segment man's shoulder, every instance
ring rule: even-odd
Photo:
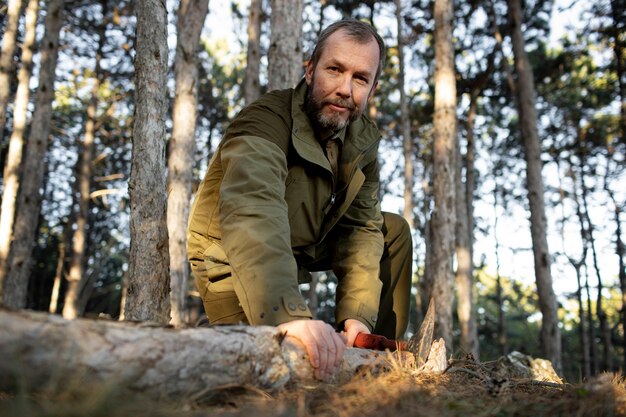
[[[265,109],[280,113],[286,113],[290,115],[293,92],[293,88],[288,88],[290,89],[274,90],[270,91],[264,94],[258,99],[249,105],[248,108],[257,109]]]
[[[266,139],[276,144],[282,149],[286,151],[290,135],[292,123],[291,116],[291,111],[292,89],[270,91],[252,103],[244,108],[233,120],[227,129],[224,135],[224,141],[234,137],[242,137],[242,136]]]

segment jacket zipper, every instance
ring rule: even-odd
[[[366,148],[360,153],[354,161],[354,167],[349,177],[351,179],[356,171],[360,162],[368,152],[376,146],[380,140],[380,138],[374,141]],[[336,194],[335,190],[336,186],[335,179],[334,175],[332,175],[332,181],[333,191],[331,194],[330,201],[326,206],[323,211],[325,216],[329,213],[333,207],[336,201]]]

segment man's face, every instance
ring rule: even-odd
[[[377,42],[372,38],[368,43],[362,44],[345,35],[344,30],[339,30],[331,35],[328,39],[324,50],[315,66],[310,61],[307,66],[305,78],[309,88],[306,101],[307,111],[316,129],[323,137],[341,129],[349,123],[361,116],[376,86],[375,78],[379,60],[379,50]]]

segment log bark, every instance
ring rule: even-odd
[[[76,395],[92,393],[99,389],[116,396],[173,401],[199,397],[221,387],[231,385],[248,385],[271,392],[316,384],[303,347],[289,338],[285,338],[274,326],[219,326],[207,328],[177,329],[144,323],[102,321],[83,319],[67,320],[57,315],[23,310],[15,311],[0,309],[0,354],[4,358],[0,363],[0,390],[25,389],[29,392],[41,392],[47,390],[59,390]],[[330,382],[338,384],[345,382],[364,369],[389,369],[394,366],[414,366],[413,356],[407,352],[392,353],[353,348],[346,351],[341,368]],[[444,343],[440,340],[434,344],[427,365],[420,372],[443,372],[446,365]]]

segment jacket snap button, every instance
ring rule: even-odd
[[[265,313],[261,312],[263,313],[260,313],[260,317],[262,320],[265,316]]]
[[[376,316],[372,316],[371,318],[372,322],[376,323],[375,322],[377,321],[377,317]]]
[[[277,306],[273,306],[273,311],[278,311],[279,309],[279,307]]]
[[[300,310],[304,311],[306,310],[306,306],[303,304],[299,304],[298,307]]]
[[[289,309],[293,311],[297,308],[296,307],[295,304],[291,303],[289,303],[288,306]]]

